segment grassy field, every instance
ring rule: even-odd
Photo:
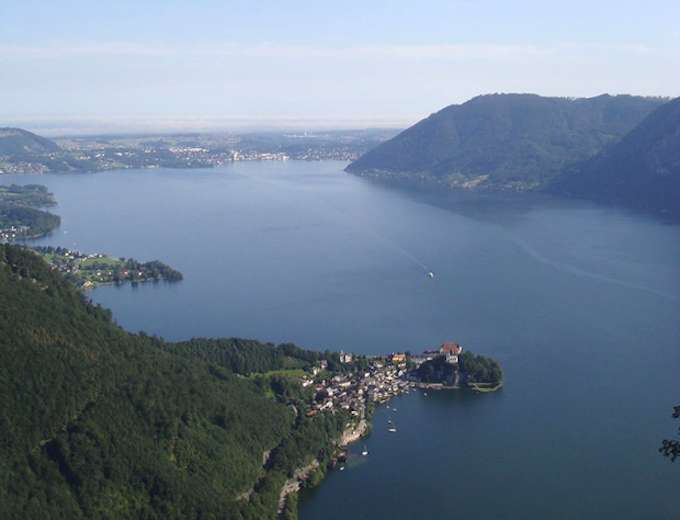
[[[123,265],[123,261],[118,258],[107,256],[100,258],[91,258],[83,259],[80,263],[80,268],[85,269],[95,268],[95,266],[105,266],[105,268],[111,268],[118,267]]]
[[[105,255],[88,255],[58,247],[36,247],[35,250],[44,257],[49,264],[54,266],[65,275],[67,279],[79,286],[91,287],[98,284],[107,283],[119,283],[128,282],[137,283],[163,280],[171,282],[182,280],[182,274],[159,261],[142,262],[132,259],[121,258]]]
[[[274,370],[262,373],[253,374],[249,377],[258,378],[266,378],[275,376],[279,376],[297,379],[301,379],[309,374],[302,369],[282,369],[280,370]]]

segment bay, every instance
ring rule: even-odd
[[[392,401],[398,412],[379,408],[373,433],[366,442],[371,455],[362,458],[356,446],[345,472],[331,472],[320,487],[303,495],[300,519],[381,518],[677,518],[680,469],[656,453],[661,440],[677,431],[669,412],[680,400],[680,227],[612,208],[534,196],[503,196],[406,194],[343,173],[344,162],[245,162],[214,170],[163,170],[117,171],[89,175],[3,176],[2,183],[44,182],[56,195],[63,222],[59,231],[37,242],[167,263],[184,273],[182,283],[96,288],[90,297],[113,310],[115,319],[125,327],[178,340],[195,336],[237,336],[370,354],[430,348],[446,340],[458,341],[466,348],[498,359],[506,372],[504,390],[488,395],[447,392],[413,393]],[[386,431],[388,416],[399,425],[396,435]]]

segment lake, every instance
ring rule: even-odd
[[[110,308],[122,326],[175,340],[198,336],[237,336],[371,354],[431,348],[446,340],[458,341],[467,349],[499,359],[507,382],[499,393],[484,395],[455,392],[410,393],[391,402],[398,410],[378,409],[366,458],[355,445],[345,472],[333,471],[320,487],[303,495],[300,519],[553,518],[576,519],[679,518],[680,467],[657,454],[661,439],[676,434],[678,423],[670,417],[672,405],[680,403],[680,227],[616,209],[534,196],[427,195],[402,193],[343,173],[344,162],[242,162],[221,169],[117,171],[90,175],[2,176],[0,183],[45,183],[56,195],[63,224],[56,233],[35,243],[165,262],[184,273],[183,283],[97,288],[91,298]],[[397,434],[386,431],[389,416],[398,426]]]

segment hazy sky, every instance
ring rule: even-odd
[[[680,96],[680,0],[654,1],[522,1],[518,0],[434,1],[296,1],[122,0],[110,1],[0,0],[0,124],[20,121],[143,121],[171,125],[196,120],[234,120],[268,123],[299,120],[351,126],[359,124],[406,124],[452,103],[461,102],[477,94],[493,92],[534,92],[547,95],[590,96],[605,92]]]

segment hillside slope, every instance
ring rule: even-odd
[[[619,139],[662,103],[660,99],[605,95],[584,99],[551,98],[530,94],[497,94],[476,97],[461,105],[451,105],[432,115],[370,151],[348,166],[347,171],[365,176],[468,189],[530,190],[538,188],[557,175],[567,163],[591,157],[606,145]]]
[[[680,98],[676,98],[655,110],[619,142],[609,147],[595,157],[576,166],[554,181],[548,189],[556,194],[580,197],[602,202],[614,203],[679,219],[680,215]]]
[[[207,354],[201,341],[186,346],[166,343],[159,339],[127,333],[112,323],[109,311],[90,304],[35,254],[18,246],[0,245],[0,501],[3,519],[48,518],[233,518],[256,519],[273,517],[280,488],[289,471],[319,450],[339,427],[331,416],[315,418],[316,422],[295,420],[292,410],[254,379],[233,372],[240,367],[246,371],[304,365],[318,354],[287,346],[278,348],[250,341],[212,340]],[[263,467],[263,453],[274,449],[267,467]]]
[[[16,157],[31,156],[35,154],[43,154],[57,152],[61,150],[57,144],[49,139],[40,136],[25,130],[17,128],[6,128],[0,128],[0,156],[11,156]]]

